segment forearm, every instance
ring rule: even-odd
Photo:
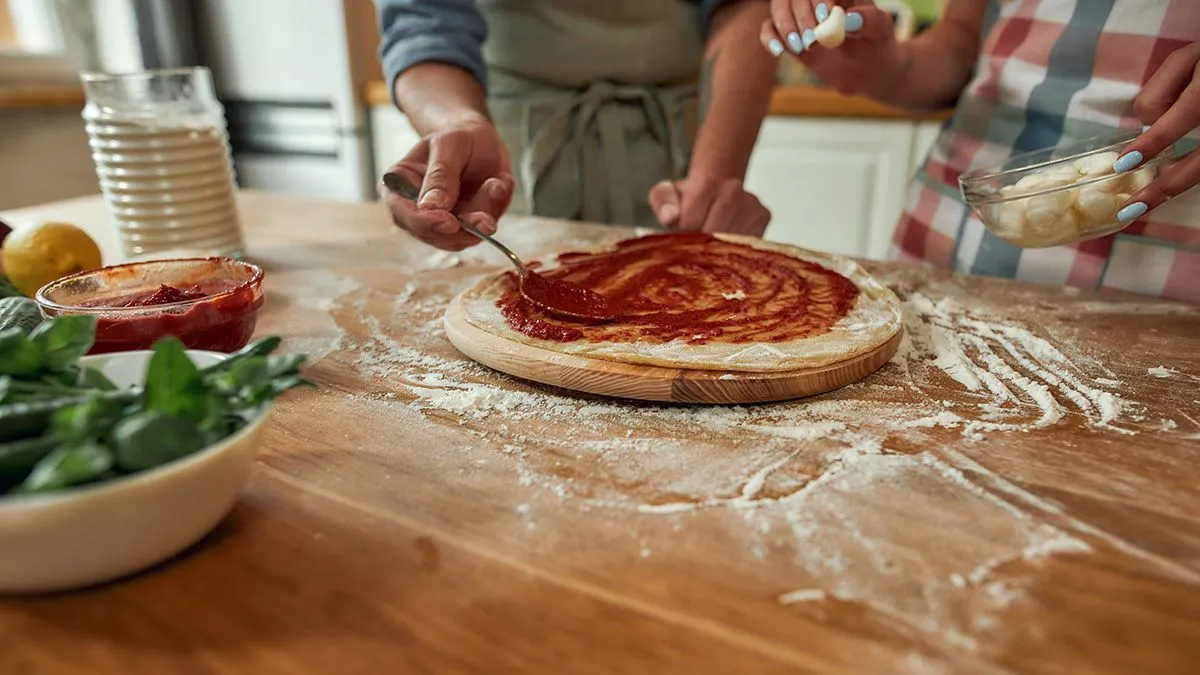
[[[402,73],[395,81],[395,100],[417,132],[422,136],[444,129],[472,122],[489,122],[489,117],[484,89],[477,79],[465,70],[454,65],[432,62],[426,62],[413,66]]]
[[[775,80],[777,61],[757,43],[759,28],[769,14],[769,3],[757,0],[740,0],[725,4],[714,12],[705,51],[700,84],[699,125],[693,147],[689,174],[743,180],[763,119],[767,112]]]
[[[878,78],[879,85],[866,94],[883,103],[913,111],[930,111],[952,106],[969,81],[980,50],[980,29],[988,0],[952,0],[947,7],[943,18],[922,34],[907,42],[895,44],[895,54],[881,70],[882,76]]]
[[[486,71],[482,53],[482,45],[487,36],[487,25],[473,0],[376,0],[381,36],[380,54],[385,73],[392,86],[395,103],[407,115],[417,131],[423,135],[469,120],[487,120]]]

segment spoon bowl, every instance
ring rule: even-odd
[[[601,322],[616,319],[618,314],[606,297],[601,294],[573,283],[547,277],[529,269],[515,253],[496,239],[483,233],[461,217],[455,216],[462,230],[498,248],[518,270],[520,294],[528,301],[549,313],[566,318],[590,322]],[[419,190],[397,172],[386,172],[381,181],[388,190],[404,198],[415,202],[419,196]]]

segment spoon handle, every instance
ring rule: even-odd
[[[493,245],[506,255],[517,268],[522,277],[526,276],[527,269],[519,257],[512,251],[495,239],[482,233],[472,225],[456,214],[452,214],[457,220],[463,230],[476,237]],[[394,193],[404,198],[415,202],[419,197],[419,190],[397,172],[387,172],[382,177],[381,181],[385,187]]]

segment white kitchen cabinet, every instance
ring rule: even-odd
[[[373,106],[370,110],[370,118],[374,171],[376,176],[380,176],[392,165],[404,157],[420,141],[420,136],[408,121],[407,117],[393,106]]]
[[[770,117],[764,123],[747,172],[747,189],[756,194],[772,212],[772,221],[765,236],[769,239],[822,251],[873,258],[885,257],[894,227],[901,210],[912,167],[911,157],[916,124],[908,121],[835,119],[802,117]]]
[[[942,128],[942,123],[934,121],[916,123],[911,160],[911,169],[914,173],[923,163],[928,153],[935,143]]]

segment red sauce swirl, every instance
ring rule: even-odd
[[[549,278],[567,281],[602,294],[612,303],[619,318],[608,323],[592,324],[553,316],[520,296],[514,273],[509,276],[510,287],[497,304],[511,327],[531,337],[562,342],[585,340],[596,342],[667,342],[681,338],[695,345],[711,342],[736,343],[789,341],[826,333],[852,310],[859,292],[855,284],[836,272],[812,262],[699,233],[664,233],[623,241],[614,250],[600,253],[566,253],[558,256],[560,267],[540,273]]]

